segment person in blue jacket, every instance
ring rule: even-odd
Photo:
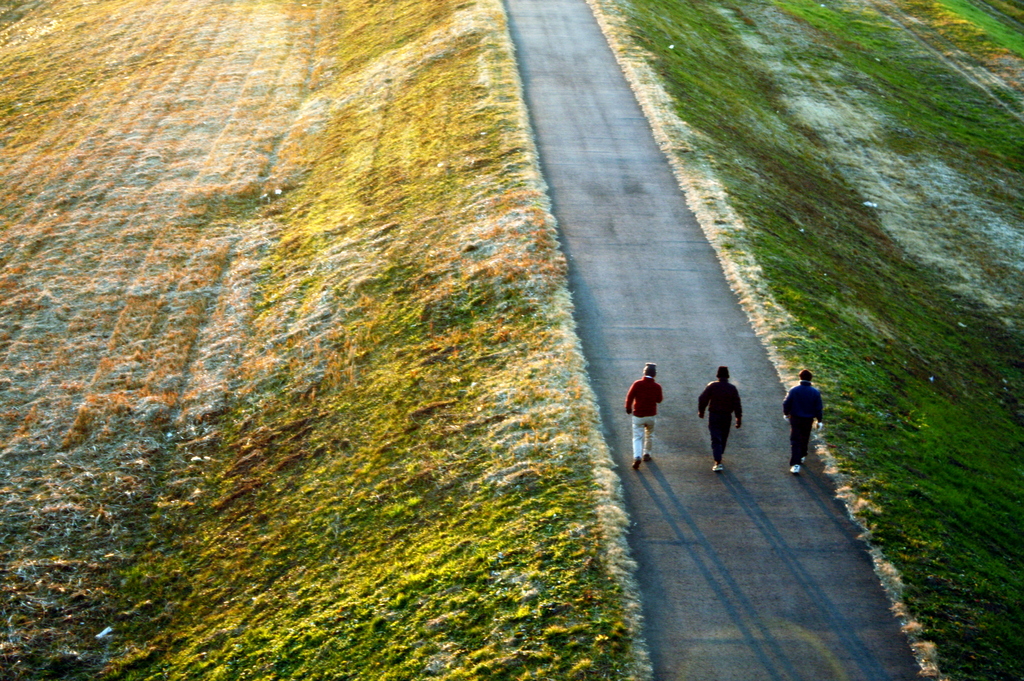
[[[813,373],[805,369],[799,373],[800,383],[790,389],[783,403],[783,412],[791,427],[790,441],[791,445],[790,472],[797,475],[807,454],[810,437],[816,419],[818,429],[823,425],[823,401],[819,390],[812,385]]]

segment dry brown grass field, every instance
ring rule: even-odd
[[[286,184],[280,153],[291,132],[311,124],[298,106],[317,80],[318,27],[330,4],[186,2],[164,0],[91,3],[41,2],[3,8],[22,20],[0,24],[0,448],[0,484],[3,596],[0,600],[1,655],[11,656],[56,646],[69,655],[99,632],[81,628],[84,615],[92,622],[112,614],[108,579],[135,540],[140,511],[165,463],[153,460],[167,443],[202,437],[209,418],[223,409],[245,332],[254,269],[268,236],[258,223],[241,233],[218,224],[233,202],[276,196]]]
[[[572,323],[565,271],[528,131],[501,2],[452,0],[0,1],[0,679],[331,677],[408,679],[418,674],[574,678],[642,678],[645,674],[621,510]]]

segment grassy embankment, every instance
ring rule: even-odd
[[[0,658],[6,678],[96,678],[107,660],[109,678],[642,678],[619,507],[571,324],[562,262],[526,132],[500,6],[492,1],[193,2],[114,0],[97,4],[55,1],[5,4],[0,26],[0,259],[3,269],[0,493],[4,495]]]
[[[402,679],[633,678],[639,673],[630,626],[617,513],[563,287],[564,266],[533,166],[500,12],[495,3],[409,0],[387,3],[349,0],[328,30],[333,76],[307,105],[331,108],[326,125],[283,151],[308,172],[280,200],[252,211],[253,219],[273,218],[281,234],[267,259],[239,401],[219,439],[182,445],[188,467],[168,476],[195,479],[186,486],[169,486],[159,503],[158,536],[126,576],[124,590],[134,601],[123,630],[136,632],[133,651],[114,663],[109,678],[301,678]]]
[[[242,3],[111,0],[100,4],[56,1],[5,4],[0,29],[0,358],[0,611],[3,678],[91,676],[122,640],[120,574],[146,537],[161,480],[180,463],[174,443],[212,434],[230,396],[251,308],[252,275],[274,226],[270,221],[239,224],[237,214],[249,213],[256,197],[288,172],[275,161],[290,129],[309,126],[312,117],[298,108],[304,92],[316,85],[316,28],[330,8],[297,3]]]
[[[953,679],[1016,679],[1024,675],[1024,576],[1017,568],[1024,557],[1024,406],[1018,401],[1024,391],[1022,275],[1024,224],[1024,125],[1011,113],[1020,93],[1007,90],[982,93],[874,10],[856,3],[783,0],[767,5],[636,0],[628,4],[598,0],[636,82],[649,99],[699,215],[786,375],[805,365],[815,369],[828,401],[829,447],[853,489],[846,490],[873,540],[903,576],[889,585],[913,615],[906,628],[926,658],[930,641],[937,645],[941,670]],[[670,97],[659,113],[656,82]],[[985,49],[1011,59],[1006,50],[990,40]]]
[[[1007,51],[1024,59],[1024,4],[1017,0],[995,0],[973,3],[968,0],[904,0],[904,6],[914,16],[923,20],[927,26],[976,58],[985,61],[998,69],[998,60]]]

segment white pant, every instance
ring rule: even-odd
[[[650,454],[652,447],[652,441],[656,418],[655,416],[640,417],[632,416],[633,450],[634,459],[641,459],[644,454]]]

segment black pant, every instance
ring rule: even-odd
[[[715,461],[721,463],[730,432],[732,421],[732,412],[708,412],[708,427],[710,435],[713,455]]]
[[[814,418],[808,417],[790,416],[791,433],[790,437],[791,447],[791,451],[790,466],[800,464],[803,458],[807,455],[809,442]]]

